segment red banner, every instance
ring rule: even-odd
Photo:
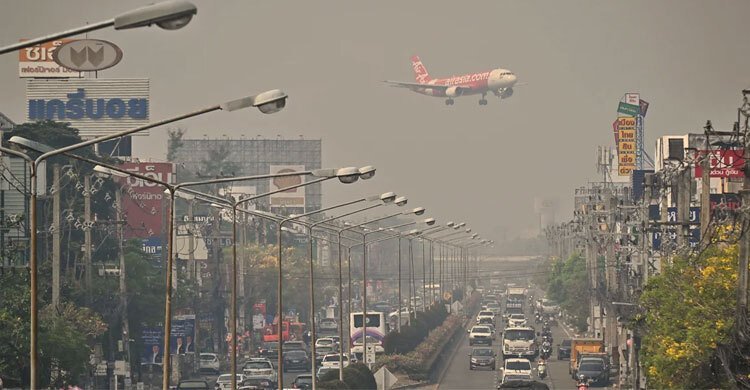
[[[700,156],[709,155],[710,171],[709,176],[714,177],[733,178],[744,177],[743,169],[744,165],[744,149],[720,149],[718,150],[707,151],[703,150],[698,152]],[[695,177],[701,177],[702,173],[701,163],[696,164],[695,173]]]
[[[168,205],[167,200],[168,196],[164,193],[165,187],[133,177],[119,178],[119,183],[122,187],[123,193],[123,208],[127,222],[125,233],[125,238],[145,238],[162,235],[163,222]],[[171,184],[175,182],[175,171],[174,164],[158,162],[140,163],[126,162],[120,166],[129,171],[135,172],[148,177]]]

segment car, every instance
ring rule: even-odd
[[[221,374],[217,379],[214,388],[217,390],[231,389],[231,374]],[[243,383],[246,379],[243,374],[236,374],[236,383],[239,385]]]
[[[203,380],[183,380],[178,383],[176,389],[179,390],[185,389],[198,390],[209,390],[209,386],[207,382]]]
[[[512,314],[508,317],[507,321],[508,323],[508,327],[522,327],[526,325],[527,324],[527,320],[524,314]]]
[[[306,344],[302,341],[285,341],[283,344],[283,348],[284,352],[294,350],[301,350],[307,352],[307,348]]]
[[[529,359],[521,358],[510,358],[504,360],[504,364],[503,371],[504,375],[518,374],[519,375],[532,375],[532,365]]]
[[[330,346],[336,348],[337,348],[337,343],[333,338],[329,337],[324,337],[326,338],[320,338],[315,342],[315,346],[316,348],[324,346]]]
[[[491,311],[496,315],[500,314],[502,311],[501,305],[496,301],[490,301],[492,302],[488,302],[486,306],[487,310]]]
[[[476,321],[478,322],[482,319],[487,318],[493,321],[494,323],[495,314],[493,311],[489,310],[481,310],[477,315]]]
[[[337,321],[333,318],[324,318],[319,321],[319,330],[322,332],[330,331],[334,331],[334,332],[338,330],[338,325]]]
[[[509,384],[509,382],[528,382],[533,380],[531,374],[523,374],[511,373],[509,374],[503,373],[501,381],[501,384]],[[526,387],[518,387],[521,388],[526,389]],[[497,388],[503,388],[502,386]],[[533,389],[537,389],[535,386]],[[531,389],[531,387],[528,388]],[[512,387],[515,388],[517,387]]]
[[[558,360],[562,360],[566,358],[570,360],[571,350],[571,340],[569,339],[564,339],[561,344],[558,345],[558,349],[557,358]]]
[[[328,338],[333,339],[337,346],[339,346],[341,345],[341,340],[339,336],[337,335],[331,335],[333,336],[328,336]]]
[[[583,375],[591,380],[592,383],[596,385],[607,386],[609,383],[609,369],[606,361],[600,358],[589,358],[583,357],[579,363],[575,375],[578,376]]]
[[[385,313],[389,313],[392,309],[392,307],[390,303],[382,301],[383,302],[377,302],[373,304],[371,304],[367,309],[372,308],[373,311]]]
[[[316,347],[315,357],[316,365],[320,366],[324,357],[329,354],[336,352],[336,349],[332,346],[323,346],[319,347]]]
[[[275,384],[268,380],[264,379],[246,379],[242,386],[238,386],[238,390],[276,390]]]
[[[220,374],[220,361],[218,355],[214,353],[200,353],[199,358],[199,369],[201,372],[205,372],[209,371],[216,374]]]
[[[493,341],[493,336],[492,331],[490,327],[485,325],[479,326],[478,325],[472,327],[469,331],[469,345],[472,346],[475,344],[486,344],[491,346]]]
[[[279,345],[278,342],[264,342],[258,349],[258,356],[262,358],[267,358],[273,362],[277,362],[278,358],[278,349]]]
[[[318,372],[317,371],[316,376],[319,381],[327,374],[331,372],[336,372],[336,375],[338,375],[339,368],[327,367],[319,367]]]
[[[496,368],[496,357],[497,355],[492,348],[484,347],[478,348],[473,348],[471,353],[469,355],[469,369],[473,370],[476,368],[488,368],[494,371]]]
[[[284,352],[284,359],[283,372],[287,372],[293,370],[301,370],[305,371],[309,369],[310,365],[310,359],[305,351],[295,350]]]
[[[482,318],[481,318],[477,321],[477,325],[490,325],[494,327],[495,323],[493,319],[484,317]]]
[[[292,383],[292,387],[298,389],[306,389],[304,390],[312,389],[312,374],[301,374],[303,375],[298,375]]]
[[[329,354],[324,356],[321,362],[321,367],[328,367],[339,368],[339,360],[340,356],[337,352],[333,354]],[[347,354],[343,354],[343,366],[346,367],[349,365],[349,357]]]
[[[270,360],[263,358],[251,358],[245,364],[242,371],[248,380],[255,380],[259,379],[268,381],[274,383],[277,381],[277,373]]]

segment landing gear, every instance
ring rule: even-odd
[[[452,98],[448,98],[447,100],[446,98],[445,104],[448,105],[452,105],[454,104],[454,100]]]
[[[487,105],[488,101],[487,103],[486,97],[486,93],[484,93],[483,92],[482,97],[479,101],[479,105]]]

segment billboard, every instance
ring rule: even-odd
[[[28,121],[52,120],[70,123],[72,127],[79,129],[81,137],[85,139],[96,137],[127,129],[149,124],[149,79],[57,79],[53,80],[33,79],[27,81],[26,96],[27,94],[26,117]],[[148,135],[148,131],[135,133],[139,135]]]
[[[305,208],[305,188],[301,187],[274,194],[270,196],[270,206],[273,208],[289,207],[298,208]],[[304,181],[303,176],[289,176],[270,179],[270,188],[269,193],[283,188],[300,184]],[[270,174],[276,174],[292,172],[301,172],[305,171],[305,165],[270,165]]]
[[[179,315],[173,317],[171,328],[171,335],[170,346],[172,354],[176,354],[195,353],[195,348],[194,338],[195,336],[195,315]]]
[[[164,344],[163,337],[163,327],[143,327],[141,334],[141,339],[143,347],[141,358],[141,363],[152,363],[161,364],[163,359],[163,353],[162,349]]]
[[[617,137],[618,141],[617,145],[618,155],[618,176],[629,176],[631,172],[635,169],[636,163],[637,135],[636,118],[631,116],[632,117],[619,117],[617,120]]]
[[[134,177],[116,178],[123,187],[123,208],[127,222],[125,234],[126,239],[137,238],[145,239],[155,236],[161,236],[163,223],[162,203],[168,197],[164,193],[164,188],[160,185],[152,183]],[[120,165],[121,168],[147,176],[163,182],[175,183],[175,168],[173,163],[157,162],[127,162]]]
[[[58,48],[66,43],[73,42],[75,39],[62,39],[51,41],[19,50],[19,77],[24,78],[59,78],[80,77],[80,72],[68,69],[60,65],[55,62],[55,53]]]

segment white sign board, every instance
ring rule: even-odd
[[[270,204],[272,208],[289,207],[305,207],[305,187],[300,187],[274,194],[270,196]],[[269,188],[270,192],[297,185],[302,184],[304,180],[304,176],[288,176],[284,177],[279,177],[270,179],[271,182]],[[305,171],[305,165],[270,165],[270,174],[274,175],[282,173],[299,172]]]
[[[122,375],[122,376],[126,375],[127,370],[126,367],[126,362],[123,360],[116,360],[115,362],[114,371],[114,375]]]
[[[378,390],[390,390],[397,381],[399,379],[394,375],[384,366],[374,374]]]
[[[375,349],[375,345],[369,344],[368,343],[365,353],[365,363],[368,364],[374,364],[375,362],[375,354],[376,356]]]
[[[627,93],[625,96],[625,103],[638,106],[640,105],[640,98],[638,93]]]

